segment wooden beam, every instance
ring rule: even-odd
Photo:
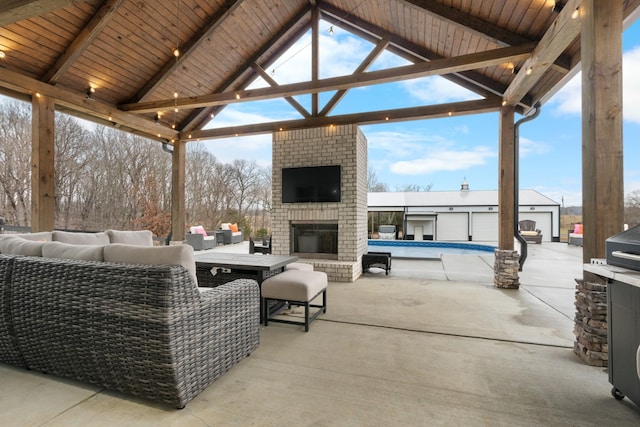
[[[623,230],[624,212],[623,150],[622,127],[622,35],[623,25],[622,0],[583,0],[581,8],[582,104],[582,177],[584,238],[583,245],[583,262],[590,263],[592,258],[605,258],[605,239]]]
[[[108,24],[121,6],[125,0],[107,0],[78,35],[69,46],[63,55],[59,57],[54,65],[49,70],[42,79],[42,81],[55,85],[63,74],[71,67],[78,57],[82,55],[83,53]]]
[[[443,59],[444,57],[436,52],[425,48],[398,36],[395,34],[373,25],[359,18],[325,3],[322,3],[322,15],[324,20],[336,24],[362,38],[376,44],[382,39],[390,40],[387,50],[413,63]],[[499,82],[495,81],[476,71],[464,71],[440,76],[483,97],[494,95],[503,96],[507,86]],[[529,97],[524,97],[521,103],[526,109],[534,104]]]
[[[467,101],[437,105],[417,107],[340,115],[328,117],[324,116],[311,117],[306,119],[284,121],[211,129],[190,132],[189,135],[181,133],[180,140],[194,140],[224,138],[236,136],[243,136],[277,132],[283,130],[302,129],[335,125],[356,124],[361,125],[447,117],[498,111],[501,106],[501,99],[497,97],[492,97],[488,99]]]
[[[312,7],[311,34],[311,81],[316,83],[319,79],[319,19],[320,15],[317,7]],[[319,109],[319,97],[318,92],[311,92],[311,108],[313,116],[317,116]]]
[[[464,30],[475,34],[500,46],[509,46],[520,45],[528,42],[537,41],[513,32],[477,17],[460,11],[453,7],[449,7],[437,2],[430,0],[405,0],[408,2],[424,10],[435,17]],[[570,70],[571,64],[571,58],[565,55],[559,55],[552,64],[556,70],[566,74]]]
[[[235,92],[174,99],[121,105],[120,108],[125,111],[145,113],[170,109],[176,105],[180,108],[192,108],[278,98],[303,94],[352,88],[416,78],[457,72],[521,60],[529,57],[535,45],[528,44],[522,46],[502,48],[412,65],[345,76],[336,77],[307,82],[284,85],[274,88],[261,88]]]
[[[81,0],[5,0],[0,3],[0,28],[12,23],[31,18],[37,16],[42,15],[55,10],[60,9],[79,2]]]
[[[55,116],[55,110],[54,99],[43,95],[33,96],[32,103],[32,167],[31,186],[32,190],[31,205],[31,232],[50,231],[54,230],[55,206],[55,183],[54,178],[55,146],[54,142]]]
[[[253,64],[253,68],[270,86],[275,87],[280,86],[263,68],[256,64]],[[311,116],[307,110],[292,97],[284,97],[284,99],[300,113],[304,117],[309,117]]]
[[[10,70],[4,69],[0,75],[0,87],[27,95],[32,96],[37,93],[54,99],[56,104],[84,116],[93,118],[97,121],[107,122],[113,125],[137,130],[140,134],[152,139],[169,141],[179,136],[177,131],[166,126],[129,113],[123,112],[117,108],[117,106],[86,98],[86,94],[80,94],[61,87],[51,85],[22,75]]]
[[[581,0],[568,0],[553,24],[544,35],[534,50],[530,58],[525,61],[521,70],[512,81],[504,95],[504,100],[511,105],[517,104],[528,92],[551,66],[554,62],[580,34],[580,19],[572,17],[574,13],[580,6]]]
[[[308,17],[310,10],[309,6],[305,6],[288,22],[283,26],[281,30],[265,43],[243,64],[238,67],[235,73],[220,85],[216,92],[221,93],[225,92],[235,87],[245,87],[251,79],[247,78],[242,83],[240,80],[254,64],[258,63],[274,44],[278,43],[282,46],[274,52],[267,60],[263,60],[262,64],[271,64],[271,58],[278,58],[282,53],[288,49],[306,32],[307,28],[301,28],[296,31],[292,32],[291,29],[296,27],[302,20]],[[183,132],[187,132],[204,127],[210,120],[211,113],[217,113],[224,108],[224,105],[201,108],[197,110],[188,117],[179,128]],[[283,43],[278,42],[284,39]]]
[[[354,74],[364,73],[372,63],[382,54],[389,44],[389,40],[381,40],[354,71]],[[334,95],[326,104],[324,108],[320,111],[319,116],[327,116],[331,111],[347,93],[346,88],[338,91]]]
[[[171,241],[183,242],[186,237],[185,222],[186,224],[185,197],[185,184],[186,154],[186,143],[179,141],[173,144],[172,165],[172,179],[171,232]]]
[[[173,55],[161,68],[138,92],[132,101],[133,102],[147,99],[150,94],[170,77],[173,70],[179,68],[190,56],[194,52],[204,43],[210,38],[212,33],[223,24],[228,17],[241,5],[244,0],[227,0],[208,20],[188,42],[180,48],[181,53],[177,60]]]
[[[513,250],[515,233],[514,230],[514,225],[516,214],[514,205],[515,201],[514,197],[517,190],[515,187],[516,178],[515,173],[515,162],[519,161],[515,157],[515,127],[514,123],[515,111],[515,107],[507,105],[502,107],[500,111],[499,134],[499,179],[498,188],[499,206],[498,213],[499,229],[498,242],[500,250]]]

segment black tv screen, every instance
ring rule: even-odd
[[[337,202],[341,202],[341,167],[337,165],[326,166],[287,168],[282,168],[282,203]]]

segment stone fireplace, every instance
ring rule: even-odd
[[[280,255],[297,255],[303,262],[313,263],[315,270],[327,272],[330,281],[352,282],[361,274],[361,256],[367,249],[367,145],[365,137],[356,125],[346,125],[311,129],[276,132],[273,136],[273,155],[272,196],[273,200],[272,221],[273,246],[272,253]],[[339,165],[341,172],[340,202],[282,203],[282,169]]]

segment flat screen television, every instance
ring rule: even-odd
[[[337,202],[341,201],[341,165],[331,165],[327,166],[284,168],[282,170],[282,203],[306,203]]]

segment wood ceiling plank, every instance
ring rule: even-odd
[[[523,64],[523,69],[515,77],[505,93],[504,100],[508,105],[515,105],[522,99],[551,66],[555,60],[580,34],[580,19],[573,19],[571,15],[581,4],[581,0],[568,0],[565,6],[556,19],[556,21],[542,38],[532,54]]]
[[[229,0],[209,18],[206,22],[181,49],[183,52],[177,61],[173,58],[169,59],[160,69],[153,78],[150,79],[137,93],[133,100],[145,100],[161,85],[167,80],[173,70],[178,67],[188,59],[211,35],[238,7],[242,4],[243,0]]]
[[[237,67],[235,71],[224,81],[217,88],[217,92],[220,93],[230,90],[236,87],[245,87],[249,83],[240,81],[243,75],[247,75],[247,71],[251,68],[252,64],[256,63],[260,64],[263,68],[267,68],[289,48],[306,32],[307,28],[306,23],[310,18],[310,5],[304,5],[279,30],[248,58],[246,62]],[[180,126],[181,130],[187,132],[201,128],[211,120],[211,112],[216,114],[225,106],[212,106],[207,108],[198,109],[191,113]],[[270,56],[264,59],[264,57],[270,49],[279,43],[281,44],[280,48],[270,52]],[[285,42],[280,43],[281,40],[285,40]]]
[[[0,5],[0,28],[12,23],[33,18],[31,17],[42,15],[55,10],[67,7],[80,2],[80,0],[5,0]]]
[[[88,47],[109,23],[114,16],[116,12],[121,6],[124,0],[107,0],[104,4],[68,47],[64,54],[58,58],[56,62],[45,75],[42,80],[55,85],[59,79]]]
[[[462,27],[467,31],[471,31],[477,34],[483,38],[487,39],[500,46],[519,45],[533,40],[511,31],[501,26],[451,7],[447,7],[430,0],[405,0],[408,2],[424,10],[437,16],[448,24]],[[552,64],[558,69],[568,73],[568,65],[571,63],[570,58],[565,55],[559,55],[557,64]],[[499,15],[505,2],[492,2],[490,15]],[[443,45],[442,38],[443,34],[441,30],[435,37],[434,40],[438,40],[438,49],[435,50],[442,55],[447,56],[447,52],[439,50]]]

